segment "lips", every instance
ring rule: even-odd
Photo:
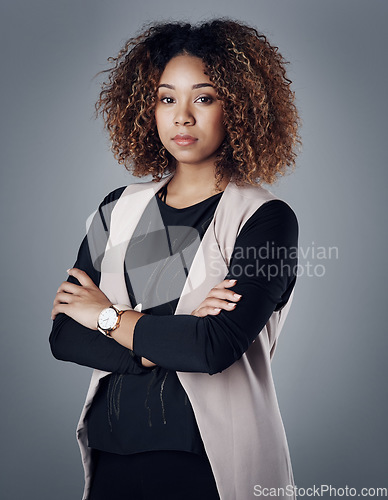
[[[175,142],[180,145],[187,145],[195,143],[198,139],[192,136],[184,134],[178,134],[173,138],[174,142]]]

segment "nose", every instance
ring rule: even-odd
[[[187,106],[184,102],[176,107],[176,111],[174,119],[174,123],[177,125],[192,125],[195,123],[195,119],[191,110],[189,106]]]

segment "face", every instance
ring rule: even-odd
[[[208,76],[205,75],[203,61],[199,58],[187,55],[179,55],[170,60],[166,66],[159,82],[155,112],[155,117],[158,133],[162,144],[177,161],[179,167],[186,165],[194,165],[204,167],[213,167],[217,151],[225,136],[225,130],[223,124],[223,115],[222,102],[217,99],[216,92]]]

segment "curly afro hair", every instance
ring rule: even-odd
[[[109,77],[103,84],[96,106],[96,116],[102,115],[105,127],[109,133],[115,158],[137,177],[152,175],[153,180],[160,180],[164,174],[175,172],[176,161],[164,147],[159,138],[154,117],[157,87],[166,64],[175,56],[185,54],[201,58],[204,64],[205,72],[213,84],[223,107],[226,136],[219,150],[215,164],[217,186],[225,175],[232,176],[237,185],[246,182],[250,184],[273,183],[290,168],[294,168],[297,147],[301,142],[298,134],[299,122],[298,112],[294,104],[294,93],[290,87],[291,81],[286,76],[285,67],[287,63],[275,47],[270,44],[265,36],[246,24],[228,19],[213,19],[197,26],[184,22],[167,22],[148,25],[139,36],[129,39],[117,56],[108,59],[112,67],[100,73],[108,73]]]

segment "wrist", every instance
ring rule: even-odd
[[[112,339],[113,339],[125,347],[133,351],[134,330],[137,322],[144,313],[141,313],[134,310],[126,310],[123,314],[119,325],[111,334]]]

